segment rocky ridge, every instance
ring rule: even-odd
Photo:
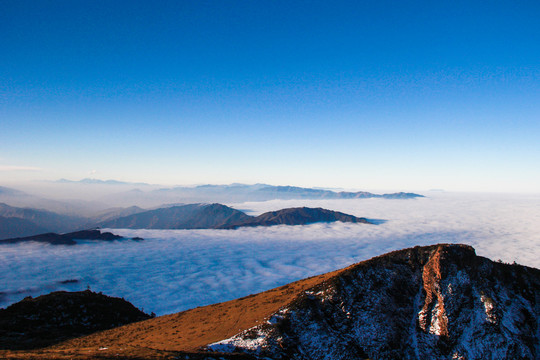
[[[475,255],[474,249],[464,245],[437,245],[437,246],[409,249],[381,256],[354,266],[336,276],[313,287],[269,317],[265,323],[246,330],[230,338],[208,345],[207,350],[226,352],[243,352],[259,358],[284,359],[466,359],[537,359],[539,355],[540,283],[540,271],[522,266],[497,263]]]

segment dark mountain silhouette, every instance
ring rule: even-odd
[[[175,206],[147,211],[101,223],[100,227],[115,228],[148,229],[202,229],[215,228],[242,221],[248,219],[249,216],[240,211],[234,209],[220,204],[191,204],[187,205]]]
[[[224,228],[233,229],[241,227],[265,226],[280,225],[302,225],[320,222],[333,222],[337,221],[346,222],[370,224],[368,220],[364,218],[360,218],[346,214],[321,208],[315,208],[302,207],[298,208],[289,208],[265,213],[256,217],[252,217],[243,221],[221,227]]]
[[[193,309],[131,324],[68,341],[39,352],[0,353],[4,357],[31,359],[44,354],[50,357],[81,359],[105,358],[217,359],[388,359],[539,359],[540,270],[515,264],[498,263],[476,255],[474,249],[466,245],[439,244],[396,251],[355,264],[343,269],[309,278],[257,294],[226,302]]]
[[[78,243],[74,240],[111,241],[124,239],[123,237],[107,232],[102,232],[99,230],[94,229],[92,230],[85,230],[63,234],[51,233],[47,233],[25,237],[12,238],[8,239],[0,240],[0,245],[27,242],[39,242],[48,243],[54,245],[75,245]],[[135,240],[143,240],[140,238],[135,238]]]
[[[7,218],[26,220],[20,223],[21,226],[15,236],[24,236],[32,233],[35,229],[39,229],[38,232],[48,231],[53,232],[66,232],[76,230],[86,222],[87,220],[81,217],[70,216],[58,214],[50,211],[27,208],[14,207],[6,204],[0,203],[0,216]],[[0,228],[0,239],[5,237],[14,236],[13,231],[4,233],[4,228]]]
[[[125,300],[95,293],[88,290],[79,292],[56,292],[35,298],[29,297],[4,309],[0,309],[0,349],[29,349],[47,346],[67,339],[92,333],[151,318],[151,316],[144,313]]]

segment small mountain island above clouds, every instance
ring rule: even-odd
[[[361,262],[340,270],[312,277],[257,294],[226,302],[150,319],[67,341],[38,351],[43,358],[67,359],[112,358],[211,359],[343,359],[539,359],[540,270],[515,264],[498,263],[476,255],[474,249],[466,245],[439,244],[396,251]],[[0,353],[0,357],[8,359],[35,359],[37,352],[7,350]]]
[[[34,242],[47,243],[53,245],[76,245],[78,240],[103,241],[112,241],[125,239],[124,237],[108,232],[102,232],[96,228],[91,230],[85,230],[62,234],[52,233],[47,233],[30,236],[0,240],[0,244],[10,244],[30,242]],[[136,237],[132,240],[142,240],[144,239]]]
[[[251,217],[243,221],[222,227],[220,228],[233,229],[241,227],[269,226],[278,225],[303,225],[321,222],[334,222],[338,221],[343,222],[373,224],[365,218],[361,218],[335,211],[319,208],[299,207],[301,208],[290,208],[264,213],[256,217]]]
[[[368,220],[339,212],[318,208],[291,208],[265,213],[256,217],[250,216],[238,210],[219,204],[191,204],[158,209],[139,213],[101,223],[100,227],[111,228],[154,229],[235,229],[241,227],[284,225],[304,225],[319,222],[333,222],[337,221],[369,224]]]

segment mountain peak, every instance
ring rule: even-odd
[[[539,311],[536,298],[540,292],[540,270],[518,265],[502,264],[476,255],[473,248],[467,245],[439,244],[396,251],[367,260],[337,271],[312,277],[257,294],[234,300],[164,316],[71,341],[61,345],[58,349],[68,349],[107,346],[115,351],[129,347],[145,347],[173,351],[187,351],[193,353],[193,359],[203,357],[200,351],[208,351],[207,356],[230,354],[227,358],[239,358],[239,352],[256,359],[417,359],[465,359],[506,358],[537,359]]]
[[[426,358],[433,359],[536,358],[537,330],[538,309],[535,304],[540,288],[540,271],[517,265],[499,264],[475,255],[474,248],[462,245],[439,244],[434,246],[414,248],[387,254],[347,268],[335,276],[307,290],[292,302],[271,315],[266,322],[246,330],[230,338],[208,345],[209,350],[231,352],[241,351],[258,357],[305,359],[318,359],[324,357],[335,359],[364,358]]]

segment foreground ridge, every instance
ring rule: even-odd
[[[464,245],[441,245],[427,247],[417,247],[387,254],[351,267],[329,280],[307,290],[287,306],[272,315],[265,323],[246,330],[230,338],[208,345],[207,350],[230,352],[240,351],[262,358],[267,357],[279,359],[351,359],[355,358],[388,359],[506,359],[511,358],[538,359],[540,271],[522,266],[496,263],[476,255],[472,247]]]

